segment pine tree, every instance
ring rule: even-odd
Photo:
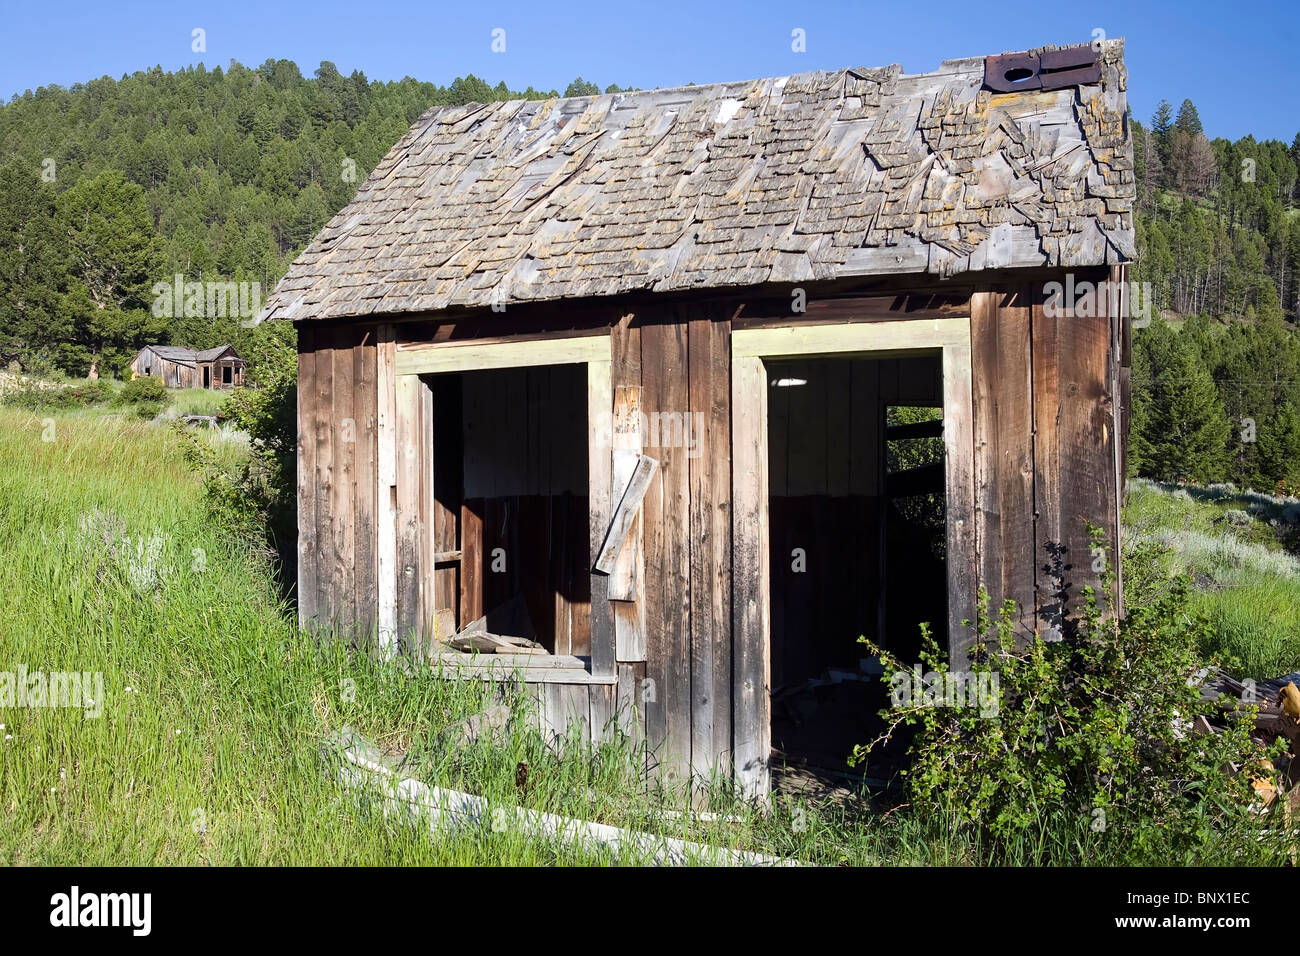
[[[163,278],[159,266],[159,249],[153,233],[153,223],[140,185],[126,181],[119,171],[107,171],[92,179],[82,179],[58,198],[56,217],[61,255],[66,256],[68,270],[58,306],[61,318],[72,326],[70,341],[63,342],[59,352],[58,363],[69,373],[84,374],[92,362],[119,368],[147,341],[156,341],[166,327],[166,318],[152,316],[151,284]]]
[[[1147,473],[1166,480],[1207,482],[1219,479],[1223,476],[1230,427],[1212,378],[1191,347],[1181,336],[1175,336],[1166,367],[1155,371],[1149,412],[1144,423],[1144,462]]]
[[[1178,111],[1174,124],[1176,131],[1193,136],[1203,135],[1203,130],[1198,112],[1190,99],[1184,99]]]

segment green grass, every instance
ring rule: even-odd
[[[73,671],[103,674],[102,717],[87,717],[72,708],[0,707],[0,864],[404,864],[549,865],[645,862],[485,828],[436,836],[345,791],[328,774],[320,742],[347,725],[389,752],[408,754],[407,772],[431,784],[482,794],[495,805],[524,807],[821,864],[1141,863],[1141,846],[1098,848],[1088,819],[1063,820],[1047,811],[1036,835],[995,851],[943,813],[922,817],[902,808],[885,816],[779,798],[767,812],[738,798],[720,781],[696,796],[696,806],[736,818],[702,821],[664,811],[683,808],[683,794],[647,784],[642,751],[621,738],[590,753],[571,745],[557,753],[542,742],[525,699],[510,698],[518,716],[501,742],[449,748],[446,728],[482,707],[489,689],[478,681],[460,683],[348,653],[340,643],[319,644],[298,631],[264,556],[213,524],[204,504],[201,482],[182,461],[180,438],[173,428],[103,412],[31,413],[0,407],[0,671]],[[241,438],[200,429],[188,432],[198,441],[220,442],[233,464],[242,453]],[[515,773],[520,762],[528,763],[530,787],[520,793]]]
[[[1289,548],[1294,547],[1298,506],[1292,501],[1221,486],[1182,489],[1146,481],[1130,482],[1124,512],[1126,542],[1156,541],[1169,548],[1165,572],[1192,576],[1196,586],[1191,608],[1205,616],[1212,627],[1201,650],[1220,657],[1242,677],[1268,678],[1300,670],[1300,559]]]
[[[168,391],[170,406],[179,415],[217,415],[230,395],[228,391],[194,388],[189,389],[174,389]]]
[[[0,408],[0,617],[4,630],[0,671],[75,671],[103,674],[103,716],[89,719],[72,708],[4,708],[0,749],[0,863],[61,864],[505,864],[602,862],[602,855],[492,830],[432,837],[353,798],[328,777],[319,750],[323,737],[347,725],[365,734],[386,750],[410,753],[412,770],[428,782],[467,790],[500,802],[827,862],[879,860],[891,840],[828,814],[789,805],[766,817],[725,795],[717,808],[744,816],[740,824],[694,824],[659,813],[671,796],[643,786],[642,755],[626,741],[559,759],[522,714],[501,745],[450,751],[441,736],[446,727],[482,707],[485,685],[454,682],[349,655],[338,643],[322,648],[298,632],[261,559],[212,525],[203,505],[200,481],[185,468],[173,430],[124,417],[74,414],[46,417]],[[519,761],[530,764],[531,790],[519,794],[514,779]],[[945,847],[932,857],[921,844],[914,862],[953,858]],[[221,440],[199,429],[199,440]]]

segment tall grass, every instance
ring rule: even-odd
[[[506,829],[432,836],[341,791],[320,755],[321,740],[346,725],[408,759],[405,770],[434,784],[474,791],[503,806],[523,805],[547,811],[829,862],[867,860],[877,844],[812,811],[795,818],[793,806],[762,816],[718,787],[718,798],[741,822],[704,824],[660,812],[675,796],[645,786],[643,751],[623,738],[590,755],[573,745],[557,751],[542,740],[523,697],[511,697],[517,718],[493,745],[451,746],[446,729],[482,707],[493,690],[479,681],[456,682],[349,653],[341,643],[319,644],[298,632],[261,559],[212,523],[203,506],[201,484],[182,461],[179,438],[167,427],[116,416],[61,415],[47,418],[0,408],[0,671],[82,672],[103,675],[102,717],[86,716],[82,708],[0,708],[0,863],[78,864],[521,864],[606,862],[601,852],[553,845]],[[528,764],[528,786],[521,791],[516,781],[519,764]],[[199,429],[198,440],[221,441],[218,435]]]
[[[460,864],[493,865],[640,863],[644,859],[552,844],[504,827],[434,835],[340,788],[320,755],[321,740],[348,725],[389,753],[407,756],[401,773],[482,795],[496,805],[525,807],[821,864],[1141,863],[1141,846],[1099,848],[1086,820],[1062,820],[1046,811],[1035,837],[995,850],[949,814],[863,813],[870,796],[815,804],[778,796],[766,810],[738,798],[721,778],[695,791],[693,805],[720,815],[701,819],[686,813],[686,794],[647,783],[644,749],[620,737],[589,753],[571,742],[556,749],[542,739],[525,698],[505,690],[516,715],[499,740],[456,747],[448,728],[483,707],[497,691],[478,681],[457,682],[349,652],[340,642],[319,643],[299,633],[259,552],[245,547],[208,517],[199,478],[187,470],[173,429],[124,416],[54,413],[52,417],[0,408],[0,672],[73,671],[103,675],[102,717],[85,716],[84,709],[0,706],[0,864]],[[229,441],[202,428],[190,433],[201,441]],[[876,800],[877,811],[896,806],[893,797]]]
[[[1223,486],[1184,488],[1137,480],[1128,485],[1124,516],[1126,545],[1156,542],[1168,548],[1165,573],[1193,576],[1198,585],[1191,609],[1204,615],[1212,625],[1201,649],[1219,657],[1242,676],[1259,678],[1272,677],[1300,670],[1300,557],[1288,550],[1284,542],[1294,540],[1297,502]]]

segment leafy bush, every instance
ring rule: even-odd
[[[1262,766],[1271,754],[1251,739],[1249,716],[1234,721],[1226,733],[1202,735],[1192,730],[1198,715],[1219,717],[1214,701],[1202,701],[1198,687],[1206,672],[1196,644],[1204,624],[1187,611],[1187,582],[1180,579],[1137,582],[1128,590],[1132,603],[1123,622],[1105,615],[1092,589],[1084,589],[1084,608],[1075,628],[1060,641],[1016,638],[1014,602],[1005,604],[996,622],[989,619],[987,595],[980,593],[971,676],[996,688],[996,712],[895,698],[883,713],[887,728],[879,739],[854,751],[860,761],[905,726],[915,731],[904,781],[909,802],[921,812],[939,812],[1002,852],[1019,851],[1047,832],[1085,834],[1109,859],[1173,863],[1254,861],[1274,848],[1263,838],[1250,780],[1233,768]],[[922,664],[944,681],[951,674],[940,650],[926,633]],[[906,671],[906,664],[873,646],[890,671]],[[1159,564],[1155,554],[1131,555],[1128,567]]]
[[[141,376],[130,381],[125,384],[117,397],[117,403],[123,405],[142,403],[155,403],[159,405],[165,404],[167,399],[167,393],[165,385],[160,378],[149,376]]]
[[[61,386],[30,380],[5,390],[2,397],[3,404],[32,411],[47,410],[62,410],[89,407],[106,403],[112,398],[112,389],[107,383],[99,381],[89,381],[69,386]]]
[[[186,459],[204,473],[208,509],[228,527],[248,539],[268,542],[281,558],[286,580],[293,580],[296,541],[297,351],[292,328],[283,323],[265,331],[248,360],[260,387],[234,390],[223,409],[232,426],[250,437],[249,453],[241,465],[233,470],[214,445],[198,442],[190,434],[186,443]]]

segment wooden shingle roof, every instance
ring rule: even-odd
[[[1133,256],[1134,177],[1121,41],[1105,41],[1100,50],[1101,81],[1062,89],[998,93],[984,88],[984,58],[947,61],[934,73],[908,76],[895,66],[631,93],[432,109],[424,114],[303,252],[271,295],[260,317],[297,320],[416,312],[623,293],[730,287],[903,273],[943,274],[998,268],[1048,266],[1079,267],[1129,261]]]

